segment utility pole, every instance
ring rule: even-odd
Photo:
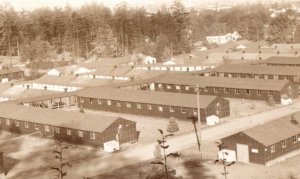
[[[200,98],[199,100],[200,94],[199,90],[199,86],[197,83],[196,88],[197,89],[195,89],[197,93],[197,98],[196,96],[197,100],[197,115],[198,119],[199,127],[198,133],[196,132],[198,143],[199,151],[202,159],[201,148],[201,142],[200,144],[201,138],[201,132],[200,130],[201,126],[200,111]]]

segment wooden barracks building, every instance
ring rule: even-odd
[[[72,144],[91,146],[95,148],[103,148],[104,143],[117,139],[120,144],[137,140],[136,123],[132,121],[122,118],[80,113],[77,113],[60,110],[45,109],[7,103],[2,103],[0,106],[0,125],[1,129],[20,134],[33,134],[37,133],[44,137],[59,139]]]
[[[295,115],[285,116],[281,118],[275,120],[249,129],[232,135],[221,139],[221,140],[227,148],[228,157],[244,163],[254,163],[269,166],[294,156],[300,154],[300,113],[296,113]]]
[[[0,83],[3,83],[8,82],[13,80],[17,80],[23,78],[24,76],[24,72],[18,68],[3,68],[1,69],[0,70]]]
[[[292,101],[292,99],[298,98],[298,85],[291,82],[287,80],[275,80],[253,79],[224,78],[216,77],[210,77],[182,75],[167,75],[162,77],[145,80],[129,82],[119,85],[119,87],[124,88],[128,88],[142,90],[150,90],[157,91],[172,92],[192,94],[196,94],[196,87],[198,84],[199,93],[202,95],[212,95],[224,97],[229,98],[234,98],[255,100],[259,100],[268,101],[271,96],[276,103],[283,103],[287,100]]]
[[[89,109],[93,110],[106,111],[129,114],[149,116],[166,118],[173,117],[183,120],[189,120],[190,117],[196,116],[197,112],[197,96],[193,94],[183,94],[159,92],[139,91],[112,88],[96,87],[90,87],[83,89],[76,92],[78,106],[84,109]],[[200,95],[200,112],[201,122],[206,123],[207,118],[211,116],[215,116],[222,118],[230,115],[229,101],[221,97],[213,96],[206,96]]]
[[[263,66],[259,65],[243,64],[225,64],[216,68],[198,72],[192,72],[190,73],[191,75],[206,76],[228,77],[229,78],[250,78],[261,79],[282,80],[288,80],[294,83],[300,84],[300,68],[298,67],[275,66]]]

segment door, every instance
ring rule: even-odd
[[[244,163],[249,163],[249,150],[248,145],[240,144],[236,144],[237,146],[236,145],[237,149],[237,160]]]

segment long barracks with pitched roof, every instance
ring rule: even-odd
[[[137,140],[136,123],[132,121],[123,118],[103,116],[101,115],[70,112],[61,110],[54,110],[42,108],[38,108],[6,103],[2,103],[0,106],[0,123],[1,129],[20,134],[27,134],[40,133],[42,137],[59,139],[74,144],[91,146],[95,148],[102,148],[104,143],[112,140],[116,140],[116,135],[118,135],[118,139],[120,143],[125,143]]]
[[[193,94],[188,94],[170,93],[160,92],[138,91],[123,89],[96,87],[90,87],[83,89],[76,92],[78,106],[84,109],[88,109],[114,112],[148,116],[160,117],[164,118],[175,117],[182,120],[190,120],[190,118],[195,116],[197,112],[197,96]],[[220,118],[225,117],[230,115],[229,101],[221,97],[213,96],[205,96],[201,95],[199,98],[200,102],[200,117],[202,123],[206,123],[207,117],[215,115]]]
[[[125,88],[143,90],[161,91],[168,92],[186,93],[191,94],[195,94],[197,85],[199,89],[199,93],[202,95],[214,95],[223,97],[244,99],[268,101],[271,96],[275,102],[280,103],[282,98],[288,98],[293,99],[298,98],[298,85],[291,82],[287,80],[276,80],[254,79],[228,78],[195,76],[185,75],[166,75],[161,77],[137,81],[127,82],[116,85],[121,88]]]

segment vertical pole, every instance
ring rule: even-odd
[[[199,137],[199,141],[200,141],[201,141],[201,129],[200,131],[201,127],[200,110],[200,101],[199,97],[200,95],[199,90],[199,86],[197,83],[196,87],[197,95],[197,112],[199,127],[199,131],[198,129]],[[199,142],[199,152],[200,150],[200,142]],[[202,158],[202,155],[201,156]]]

